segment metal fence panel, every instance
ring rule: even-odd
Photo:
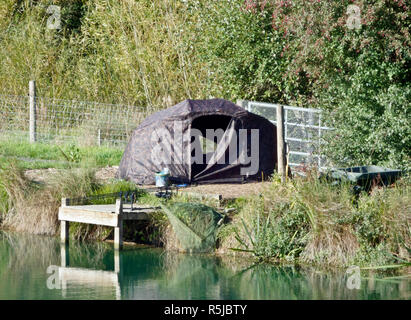
[[[305,108],[290,106],[284,106],[284,121],[285,139],[288,148],[289,164],[291,167],[316,166],[320,169],[326,169],[326,158],[321,152],[321,147],[323,144],[322,138],[324,131],[333,129],[323,125],[321,110],[310,108]],[[262,116],[268,119],[274,124],[276,124],[276,111],[278,104],[267,103],[251,101],[245,101],[244,106],[249,111]]]

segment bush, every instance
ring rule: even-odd
[[[235,101],[239,98],[321,108],[327,111],[327,123],[335,128],[328,140],[326,151],[333,165],[379,164],[407,169],[411,167],[410,84],[410,17],[409,2],[401,0],[362,0],[355,3],[360,9],[361,29],[347,28],[347,6],[353,4],[351,0],[325,1],[286,0],[160,1],[77,0],[73,1],[61,0],[52,2],[62,7],[63,30],[48,30],[46,26],[48,1],[3,1],[0,5],[0,61],[0,90],[22,95],[27,93],[27,81],[33,78],[38,81],[39,95],[140,105],[155,110],[170,106],[187,98],[206,98],[216,96]]]
[[[373,265],[393,263],[396,257],[408,261],[410,256],[409,250],[410,236],[409,228],[411,224],[410,216],[410,187],[409,178],[399,181],[395,187],[375,189],[370,196],[363,192],[357,200],[349,185],[334,186],[324,181],[315,180],[315,175],[306,179],[297,178],[282,185],[276,176],[267,189],[258,197],[249,197],[237,215],[232,216],[232,223],[224,227],[220,234],[222,251],[231,248],[254,255],[259,260],[289,261],[327,266],[347,266],[353,263],[360,265]]]
[[[410,11],[407,2],[386,0],[357,2],[361,16],[361,26],[360,30],[347,28],[347,8],[353,1],[330,1],[236,0],[206,6],[206,19],[204,35],[199,40],[204,48],[202,56],[218,81],[213,87],[219,95],[235,100],[239,98],[321,108],[326,111],[328,125],[335,128],[327,138],[328,144],[325,150],[333,165],[378,164],[406,169],[411,167],[410,82]]]

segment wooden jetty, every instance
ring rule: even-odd
[[[62,204],[60,208],[58,217],[61,227],[61,239],[62,243],[68,243],[69,237],[69,223],[74,222],[98,225],[113,227],[114,229],[114,249],[121,249],[123,245],[123,221],[130,220],[149,220],[149,214],[160,209],[159,207],[145,206],[127,203],[123,203],[122,199],[117,199],[115,204],[93,205],[70,205],[70,199],[66,198],[62,198]]]

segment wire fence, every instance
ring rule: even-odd
[[[125,145],[129,139],[132,132],[143,119],[149,114],[145,108],[135,106],[112,104],[84,101],[64,100],[40,97],[35,97],[35,121],[36,141],[54,143],[75,143],[83,145]],[[0,110],[2,114],[0,119],[0,132],[3,137],[11,137],[23,140],[29,140],[30,106],[29,96],[0,95]]]
[[[8,136],[6,137],[14,136],[20,138],[24,137],[25,132],[27,132],[27,138],[28,140],[29,117],[29,111],[28,107],[29,103],[29,96],[1,95],[0,95],[0,132],[3,137]]]
[[[133,130],[153,111],[146,108],[127,105],[101,103],[86,101],[65,100],[41,97],[34,97],[35,105],[35,141],[60,144],[65,143],[74,143],[80,145],[104,145],[124,147],[127,143]],[[291,167],[310,166],[314,165],[321,169],[327,169],[327,158],[320,152],[324,142],[322,138],[325,131],[333,129],[323,125],[322,114],[319,109],[302,108],[290,106],[284,106],[284,118],[285,140],[287,144],[289,157],[288,162]],[[30,140],[30,122],[33,122],[33,115],[30,116],[31,105],[29,96],[5,95],[0,95],[0,134],[2,138],[10,138],[24,140]],[[261,115],[276,125],[276,112],[277,104],[273,104],[242,100],[241,105],[249,111]]]
[[[323,136],[326,131],[332,130],[332,128],[323,125],[322,113],[320,109],[305,108],[290,106],[284,106],[284,120],[285,140],[287,144],[289,159],[289,165],[295,168],[309,166],[315,166],[321,169],[327,169],[327,159],[321,150],[324,143]],[[262,116],[268,119],[274,124],[276,124],[276,111],[278,104],[273,104],[251,101],[244,101],[243,106],[249,111]]]

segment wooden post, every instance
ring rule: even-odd
[[[69,221],[61,221],[60,223],[61,239],[61,243],[67,244],[69,240]],[[66,207],[69,203],[69,199],[65,198],[62,198],[62,203],[61,205],[62,207]]]
[[[321,124],[322,126],[321,119],[321,113],[319,114],[318,131],[318,170],[320,171],[322,167],[321,164],[321,131]]]
[[[62,198],[61,206],[64,207],[68,206],[69,204],[69,199],[67,198]]]
[[[122,257],[121,253],[117,250],[115,250],[114,255],[114,270],[116,273],[120,273],[122,269]]]
[[[114,240],[114,249],[117,250],[121,250],[123,246],[123,222],[121,219],[119,222],[119,226],[117,227],[115,227]]]
[[[115,227],[114,232],[114,249],[117,250],[121,250],[123,245],[123,230],[122,207],[122,200],[121,198],[116,200],[116,205],[115,212],[118,216],[118,227]]]
[[[69,265],[69,248],[67,244],[62,244],[64,243],[60,244],[61,263],[61,267],[68,267]]]
[[[97,145],[100,146],[101,146],[101,131],[102,130],[98,129],[97,136]]]
[[[63,243],[65,244],[69,242],[69,221],[62,221],[60,222],[61,232],[61,243]]]
[[[278,174],[279,174],[281,178],[281,182],[284,183],[286,178],[285,157],[285,148],[284,125],[284,108],[282,105],[278,105],[277,108],[277,116],[276,120],[277,130],[277,146],[278,168]]]
[[[29,101],[30,105],[29,116],[29,139],[30,143],[32,143],[36,142],[36,87],[35,82],[36,81],[32,80],[29,83]]]
[[[114,250],[114,270],[116,274],[117,272],[117,281],[115,285],[116,296],[116,300],[121,300],[121,285],[123,278],[123,260],[122,255],[119,250]]]

